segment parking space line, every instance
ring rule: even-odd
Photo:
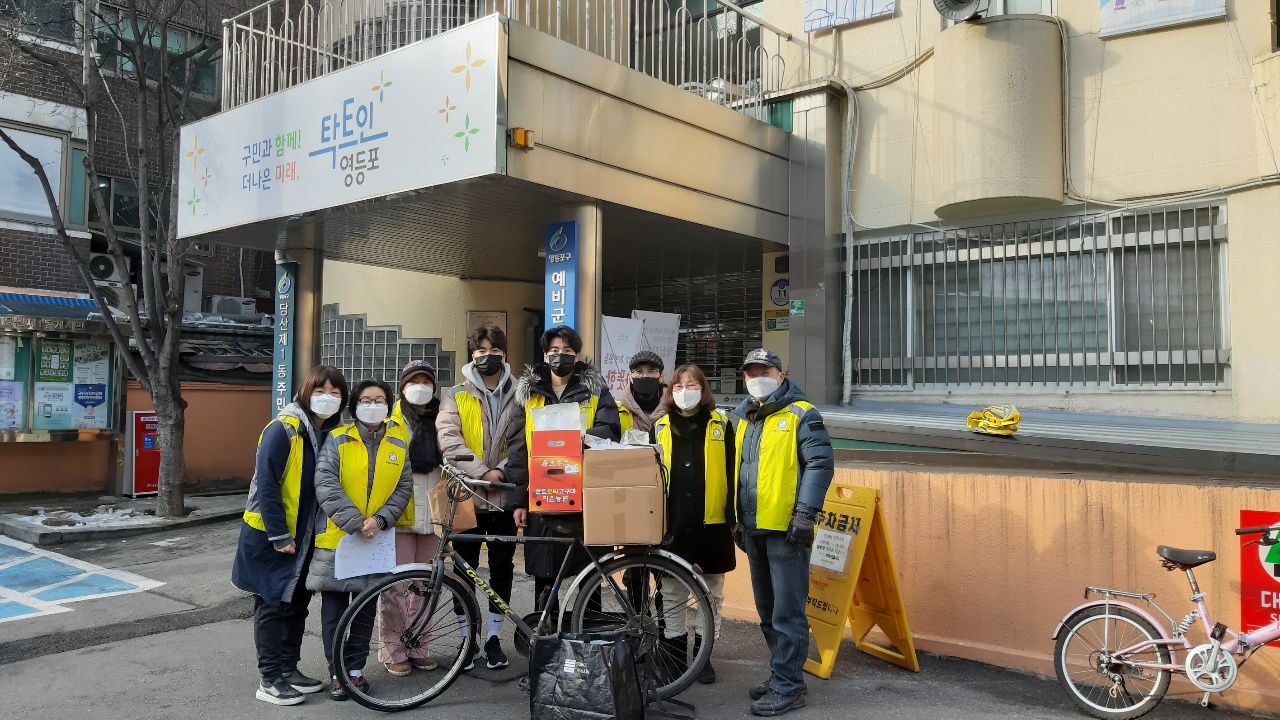
[[[86,600],[106,598],[150,590],[165,584],[126,571],[105,568],[0,536],[0,558],[8,558],[0,563],[0,623],[15,620],[30,619],[50,614],[72,611],[65,604]]]

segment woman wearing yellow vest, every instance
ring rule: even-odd
[[[582,523],[581,514],[549,518],[540,513],[528,514],[528,444],[532,431],[531,410],[545,405],[575,403],[581,406],[585,421],[586,433],[616,441],[620,439],[618,408],[608,389],[605,379],[590,363],[580,358],[583,343],[576,331],[566,326],[557,326],[546,331],[540,339],[545,361],[526,368],[516,388],[516,401],[519,408],[508,431],[508,461],[506,472],[509,481],[521,487],[514,504],[514,518],[518,527],[527,527],[524,535],[570,537],[581,532]],[[535,597],[540,611],[544,593],[551,588],[567,550],[561,546],[525,545],[525,571],[535,578]],[[573,574],[587,565],[589,559],[576,549],[567,571]]]
[[[404,512],[412,494],[412,471],[408,460],[409,436],[401,420],[388,417],[392,388],[379,380],[365,380],[356,385],[348,408],[357,420],[334,430],[321,453],[316,468],[317,529],[325,528],[317,534],[307,582],[308,589],[322,592],[322,638],[332,682],[330,698],[345,701],[348,696],[336,677],[333,648],[336,625],[355,595],[369,587],[378,576],[363,576],[339,580],[335,578],[335,558],[337,545],[344,536],[359,533],[368,540],[393,527]],[[367,659],[376,606],[369,604],[353,622],[345,662],[353,684],[364,692],[369,692],[362,670]]]
[[[297,671],[311,593],[302,581],[310,560],[315,509],[314,475],[317,457],[326,441],[328,431],[339,422],[339,412],[347,399],[347,385],[341,372],[333,366],[321,365],[309,370],[296,396],[262,432],[232,573],[234,587],[254,594],[254,631],[261,681],[256,695],[259,700],[278,705],[295,705],[304,701],[303,693],[320,692],[324,684]]]
[[[732,528],[736,520],[734,484],[735,438],[726,414],[716,409],[716,402],[702,370],[695,365],[684,365],[675,370],[663,399],[667,412],[658,420],[651,433],[651,439],[663,447],[663,461],[668,473],[667,512],[668,530],[674,540],[667,549],[700,569],[709,588],[715,628],[693,627],[695,656],[707,632],[719,635],[724,594],[725,575],[737,567]],[[662,657],[663,664],[674,678],[685,672],[689,641],[685,612],[665,613],[666,619]],[[697,678],[702,685],[715,682],[716,674],[709,661]],[[688,600],[671,594],[664,588],[663,601],[675,608],[682,608]]]
[[[396,523],[396,564],[429,563],[435,559],[440,537],[435,533],[428,497],[428,492],[440,482],[442,456],[438,445],[436,424],[441,404],[436,392],[437,375],[434,366],[425,359],[408,362],[400,374],[399,398],[391,415],[392,420],[401,422],[409,436],[409,464],[412,474],[413,494],[405,511]],[[419,647],[406,649],[398,637],[415,616],[422,603],[421,597],[387,592],[379,600],[380,659],[391,676],[406,677],[415,669],[429,671],[437,668],[437,662],[429,655],[429,637],[425,638]]]

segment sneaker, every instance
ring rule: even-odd
[[[415,669],[426,671],[431,671],[437,669],[438,663],[433,657],[426,657],[424,658],[410,658],[410,662]]]
[[[763,697],[751,704],[750,709],[753,714],[760,716],[777,716],[803,707],[806,703],[806,692],[798,691],[791,695],[783,695],[771,689]]]
[[[405,677],[411,674],[413,667],[409,662],[399,662],[395,663],[384,663],[387,673],[395,677]]]
[[[295,668],[290,672],[284,673],[284,680],[288,684],[295,690],[301,693],[306,694],[318,693],[323,690],[325,686],[322,681],[305,675]]]
[[[271,681],[262,679],[256,693],[256,698],[262,701],[276,705],[285,706],[301,704],[305,699],[303,694],[289,685],[282,677]]]
[[[764,683],[749,689],[749,696],[754,701],[759,700],[770,692],[769,680]],[[807,695],[807,687],[801,689],[801,693]]]
[[[474,669],[475,665],[475,660],[477,655],[477,651],[474,642],[470,647],[464,659],[463,665],[461,669],[462,672],[468,672]]]
[[[491,670],[503,668],[508,666],[508,659],[501,648],[498,636],[491,636],[486,642],[484,649],[484,653],[486,657],[486,667]]]

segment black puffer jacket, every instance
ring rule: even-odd
[[[558,398],[552,388],[550,367],[544,363],[527,367],[516,388],[516,401],[521,409],[508,428],[508,460],[506,470],[508,481],[520,486],[514,494],[512,507],[528,508],[529,460],[525,437],[526,423],[530,421],[526,404],[534,394],[544,396],[547,405],[567,403],[586,403],[594,396],[599,397],[593,426],[585,431],[589,434],[618,441],[621,434],[617,404],[609,392],[605,378],[585,359],[578,362],[562,395]],[[525,572],[533,576],[549,578],[556,576],[566,551],[564,547],[538,544],[525,546]],[[581,533],[581,515],[559,516],[552,520],[540,513],[530,513],[525,535],[529,537],[566,537]],[[578,551],[567,569],[567,573],[575,573],[584,567],[589,560]]]

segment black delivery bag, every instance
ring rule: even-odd
[[[537,637],[530,656],[530,696],[532,720],[641,720],[645,715],[645,706],[631,641],[624,633],[566,634]]]

